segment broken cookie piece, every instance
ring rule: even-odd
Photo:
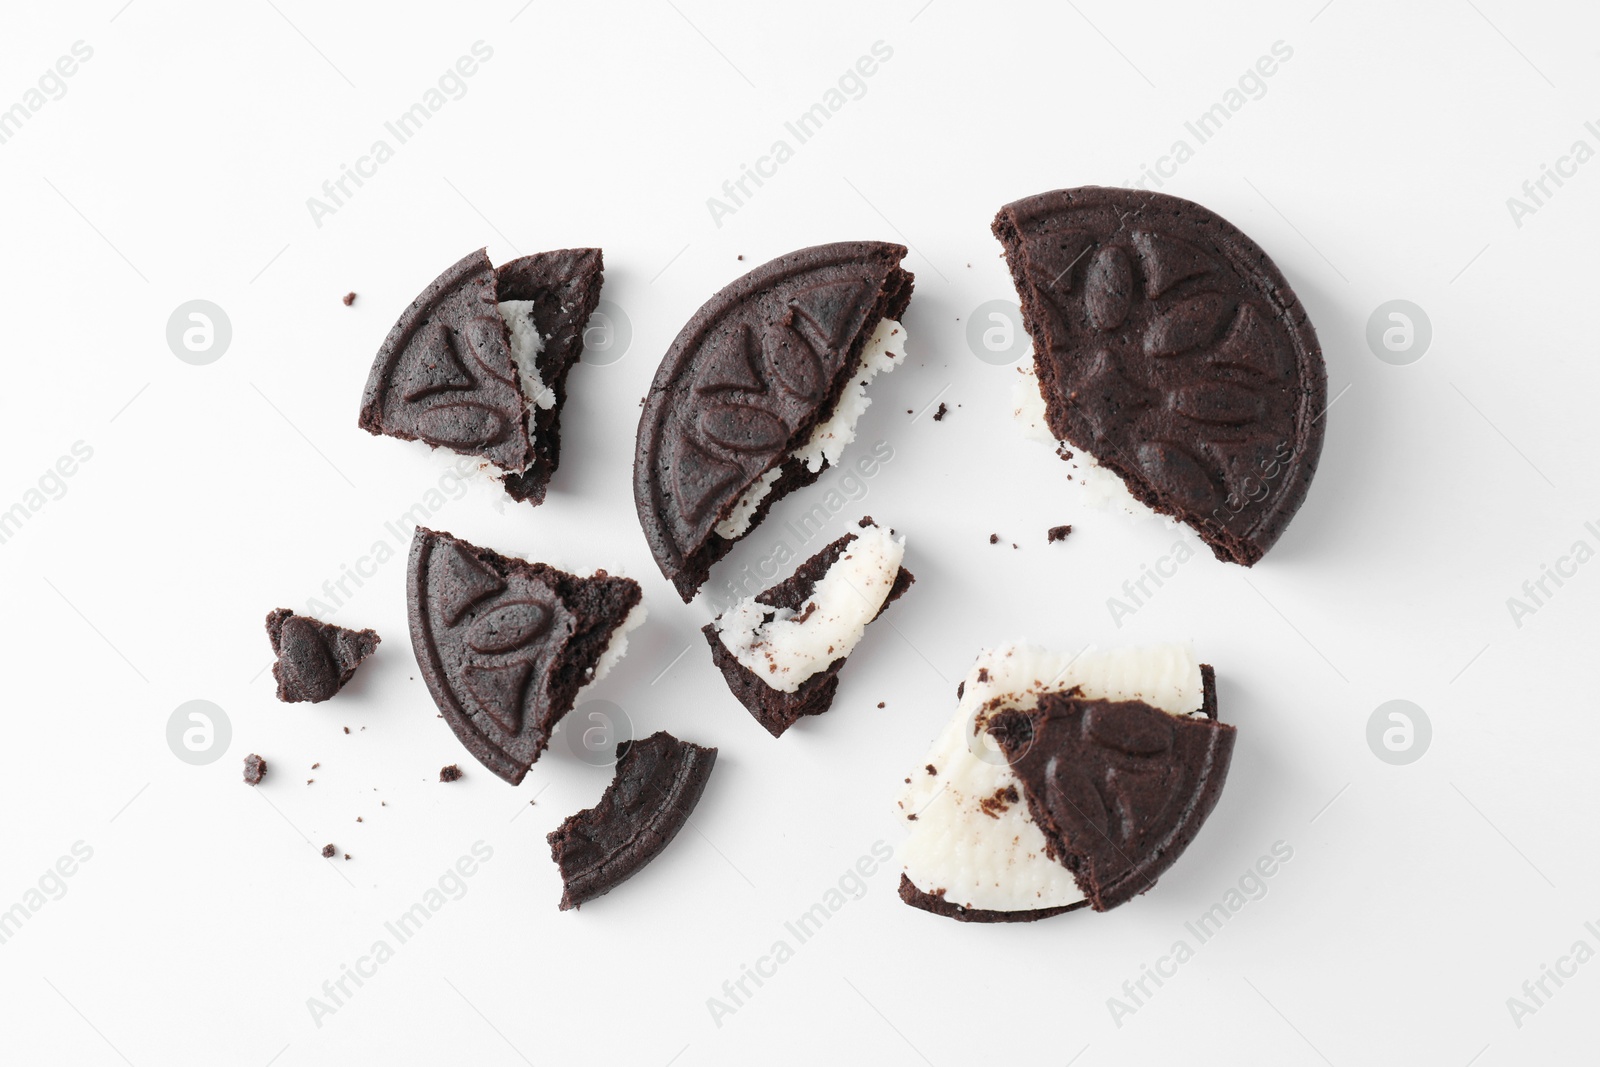
[[[348,683],[359,664],[374,652],[381,640],[374,630],[352,630],[296,614],[290,609],[278,608],[266,616],[266,629],[276,660],[271,671],[277,683],[277,699],[286,702],[320,702],[329,699]]]
[[[1322,449],[1327,401],[1325,361],[1307,312],[1270,258],[1254,241],[1212,211],[1180,198],[1144,190],[1085,187],[1035,195],[1002,207],[993,224],[1019,295],[1025,326],[1034,343],[1033,374],[1019,383],[1018,414],[1033,435],[1055,443],[1074,464],[1089,501],[1119,504],[1135,515],[1159,514],[1192,527],[1221,560],[1252,566],[1276,542],[1305,498]]]
[[[1020,644],[982,651],[962,686],[957,712],[926,757],[928,775],[914,775],[899,796],[896,809],[912,830],[902,849],[901,899],[916,907],[967,922],[1028,922],[1085,906],[1106,911],[1149,889],[1189,845],[1219,798],[1231,759],[1235,728],[1217,721],[1213,670],[1197,661],[1188,643],[1067,655]]]
[[[776,500],[816,480],[855,438],[857,420],[871,403],[865,391],[872,378],[904,361],[905,332],[899,321],[911,298],[914,277],[899,266],[907,248],[882,242],[849,242],[801,249],[756,268],[715,294],[684,326],[658,368],[639,423],[634,470],[635,501],[641,524],[658,565],[687,604],[707,579],[711,567],[763,520]]]
[[[839,671],[864,634],[866,626],[909,588],[915,577],[901,565],[905,541],[866,518],[859,523],[861,532],[844,534],[801,565],[790,578],[730,608],[703,629],[717,666],[735,697],[776,738],[802,717],[828,711],[837,690]]]
[[[584,329],[597,304],[604,272],[600,249],[582,248],[539,253],[493,267],[484,250],[471,253],[436,279],[402,314],[376,355],[363,397],[359,425],[370,433],[420,441],[483,459],[500,469],[505,490],[512,498],[540,504],[559,461],[559,424],[568,373],[582,356]]]
[[[244,761],[243,778],[245,783],[252,786],[259,785],[266,775],[268,770],[267,762],[259,755],[253,753],[246,756]]]
[[[701,797],[715,761],[717,749],[684,742],[661,730],[642,740],[619,744],[615,776],[596,806],[572,815],[546,837],[565,884],[559,910],[573,909],[608,892],[638,873],[670,843],[686,822]]]
[[[414,533],[408,567],[408,610],[413,648],[425,682],[443,717],[471,754],[501,778],[516,785],[543,752],[558,721],[569,712],[582,688],[604,677],[626,652],[628,633],[645,621],[639,583],[600,571],[586,578],[475,546],[450,535],[420,527]]]

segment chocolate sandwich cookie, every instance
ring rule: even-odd
[[[382,639],[371,629],[356,631],[295,614],[291,609],[278,608],[266,616],[266,629],[276,660],[271,671],[277,682],[277,699],[286,702],[320,702],[331,698],[350,680],[360,663],[373,653]]]
[[[1044,694],[1033,709],[997,713],[987,725],[1023,786],[1032,820],[1041,827],[1055,855],[1070,869],[1094,910],[1103,912],[1149,890],[1184,852],[1216,804],[1228,773],[1236,730],[1216,720],[1211,667],[1203,666],[1208,703],[1206,716],[1174,716],[1140,701],[1087,700],[1073,692]]]
[[[412,440],[482,458],[500,468],[506,492],[516,499],[540,504],[559,461],[559,424],[569,370],[582,356],[584,328],[599,299],[604,265],[600,249],[569,249],[526,256],[494,268],[483,249],[468,255],[432,282],[402,314],[377,352],[363,397],[359,425],[370,433]]]
[[[913,584],[914,576],[900,564],[905,546],[866,517],[860,524],[863,534],[848,533],[828,545],[796,569],[792,576],[728,610],[703,628],[717,666],[735,697],[776,738],[802,717],[827,712],[838,689],[838,674],[868,625]]]
[[[1250,238],[1210,210],[1177,197],[1137,190],[1087,187],[1032,196],[1003,207],[994,220],[1034,344],[1035,367],[1050,434],[1118,477],[1137,502],[1192,526],[1219,559],[1252,566],[1277,540],[1305,498],[1321,452],[1327,376],[1318,340],[1305,310],[1272,260]]]
[[[580,578],[549,566],[503,555],[419,526],[412,540],[408,569],[408,611],[413,648],[425,683],[446,721],[471,754],[501,778],[516,785],[543,752],[558,721],[570,711],[581,688],[603,676],[625,651],[627,633],[644,620],[639,583],[602,572]]]
[[[687,603],[706,580],[712,565],[762,521],[776,500],[814,481],[854,437],[856,420],[869,403],[864,390],[871,377],[903,360],[904,331],[898,321],[910,299],[914,277],[900,267],[904,246],[877,242],[851,242],[806,248],[762,265],[718,292],[691,318],[670,347],[655,376],[639,423],[634,472],[635,501],[641,523],[658,565]]]
[[[546,837],[565,884],[559,910],[573,909],[608,892],[638,873],[674,839],[697,805],[713,767],[718,749],[684,742],[661,730],[642,740],[621,744],[614,778],[595,807],[581,811],[569,817]]]
[[[961,922],[1028,922],[1083,908],[1106,911],[1149,889],[1192,842],[1223,789],[1234,743],[1234,728],[1217,721],[1214,675],[1186,643],[1102,652],[1090,649],[1071,655],[1024,645],[1005,645],[982,652],[958,690],[958,709],[900,793],[898,809],[910,833],[900,852],[904,867],[899,895],[912,906]]]

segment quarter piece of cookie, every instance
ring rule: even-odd
[[[1219,798],[1231,760],[1235,729],[1217,720],[1213,672],[1184,644],[1064,654],[1025,645],[1004,645],[981,653],[960,688],[958,710],[900,794],[896,808],[911,832],[902,849],[901,899],[918,908],[965,922],[1033,921],[1083,907],[1106,911],[1151,888],[1191,843]]]
[[[872,621],[909,588],[915,577],[901,565],[905,541],[867,518],[860,521],[861,533],[848,533],[828,545],[796,569],[792,577],[738,603],[703,628],[717,666],[737,700],[776,738],[803,716],[821,714],[829,709],[837,690],[839,672]]]
[[[715,294],[679,332],[657,371],[641,415],[635,455],[634,490],[639,519],[658,565],[687,603],[707,579],[711,566],[760,523],[776,500],[816,480],[854,438],[859,417],[871,403],[865,392],[870,379],[904,361],[905,330],[898,321],[909,303],[914,277],[899,266],[906,247],[878,242],[850,242],[805,248],[758,267]]]
[[[483,249],[468,255],[433,281],[400,316],[375,357],[363,397],[359,425],[370,433],[420,441],[485,460],[501,470],[505,491],[515,499],[540,504],[559,461],[559,424],[569,370],[581,359],[585,326],[598,301],[604,272],[601,250],[584,248],[546,252],[515,259],[495,269]]]
[[[615,776],[594,808],[582,810],[568,818],[546,837],[565,884],[559,910],[570,910],[610,891],[639,872],[675,838],[698,803],[715,762],[717,749],[681,741],[663,730],[641,740],[619,744]]]
[[[277,683],[277,699],[286,702],[320,702],[329,699],[348,683],[360,663],[374,652],[382,639],[371,629],[356,631],[296,614],[289,608],[272,610],[266,618],[266,629],[276,661],[271,671]]]
[[[1022,304],[1024,323],[1033,340],[1037,396],[1022,395],[1017,414],[1037,432],[1068,447],[1091,496],[1118,500],[1137,513],[1157,512],[1191,526],[1221,560],[1252,566],[1276,542],[1305,498],[1321,453],[1327,397],[1325,361],[1306,311],[1266,252],[1236,227],[1200,205],[1162,193],[1087,186],[1031,196],[1003,207],[993,221]]]
[[[626,652],[628,634],[645,620],[639,583],[601,571],[587,578],[481,548],[447,534],[419,527],[412,540],[408,569],[408,614],[413,647],[425,684],[446,721],[470,753],[501,778],[516,785],[543,752],[558,721],[570,711],[581,689],[603,677]]]

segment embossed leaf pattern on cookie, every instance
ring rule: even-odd
[[[1147,304],[1136,346],[1155,361],[1197,357],[1226,372],[1242,370],[1244,379],[1274,380],[1284,367],[1281,345],[1253,303],[1222,292],[1202,291],[1161,299],[1181,282],[1204,277],[1220,265],[1188,242],[1145,232],[1130,233],[1126,243],[1081,244],[1082,231],[1071,231],[1066,239],[1049,243],[1062,256],[1078,248],[1075,259],[1084,261],[1081,309],[1090,334],[1113,334],[1129,322],[1136,302]],[[1267,439],[1248,430],[1267,416],[1267,404],[1249,380],[1213,380],[1168,385],[1162,369],[1154,363],[1132,374],[1114,347],[1100,347],[1084,360],[1076,376],[1079,386],[1121,398],[1118,415],[1138,419],[1139,411],[1160,406],[1208,429],[1204,432],[1145,444],[1123,460],[1133,461],[1154,479],[1171,480],[1185,506],[1208,511],[1237,496],[1229,465],[1213,458],[1210,437],[1223,427],[1251,441]],[[1092,407],[1084,413],[1101,445],[1110,437],[1103,419]],[[1073,268],[1068,264],[1057,281],[1058,289],[1069,289]]]

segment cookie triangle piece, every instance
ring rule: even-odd
[[[483,249],[470,254],[439,276],[401,315],[375,357],[363,397],[359,425],[370,433],[414,440],[480,458],[500,469],[506,492],[516,499],[540,504],[560,459],[560,418],[569,372],[582,356],[585,327],[597,304],[604,271],[600,249],[570,249],[530,255],[494,268]]]

